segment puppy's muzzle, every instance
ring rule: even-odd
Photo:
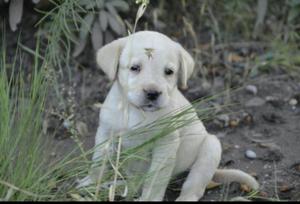
[[[143,90],[145,94],[145,98],[150,101],[152,101],[152,102],[157,100],[161,94],[163,92],[160,92],[156,90]]]

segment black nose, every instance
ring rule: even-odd
[[[161,92],[154,90],[144,90],[145,93],[148,100],[154,101],[158,99],[157,98],[161,95]]]

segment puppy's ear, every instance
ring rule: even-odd
[[[104,72],[109,78],[110,80],[114,80],[116,76],[117,72],[118,65],[121,52],[124,47],[127,40],[127,37],[126,37],[115,40],[101,48],[97,51],[96,58],[97,63]]]
[[[179,44],[178,43],[179,49],[179,62],[180,64],[178,84],[179,82],[179,88],[185,90],[183,89],[187,89],[187,81],[191,76],[194,69],[194,65],[195,65],[194,61],[191,55]]]

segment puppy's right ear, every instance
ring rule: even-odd
[[[114,80],[116,76],[117,72],[118,65],[121,52],[124,47],[127,40],[127,37],[126,37],[115,40],[101,48],[97,51],[96,58],[97,63],[104,72],[109,78],[110,80]]]

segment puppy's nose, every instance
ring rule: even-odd
[[[153,101],[157,100],[157,99],[161,94],[163,92],[160,92],[156,90],[144,90],[146,96],[148,100]]]

